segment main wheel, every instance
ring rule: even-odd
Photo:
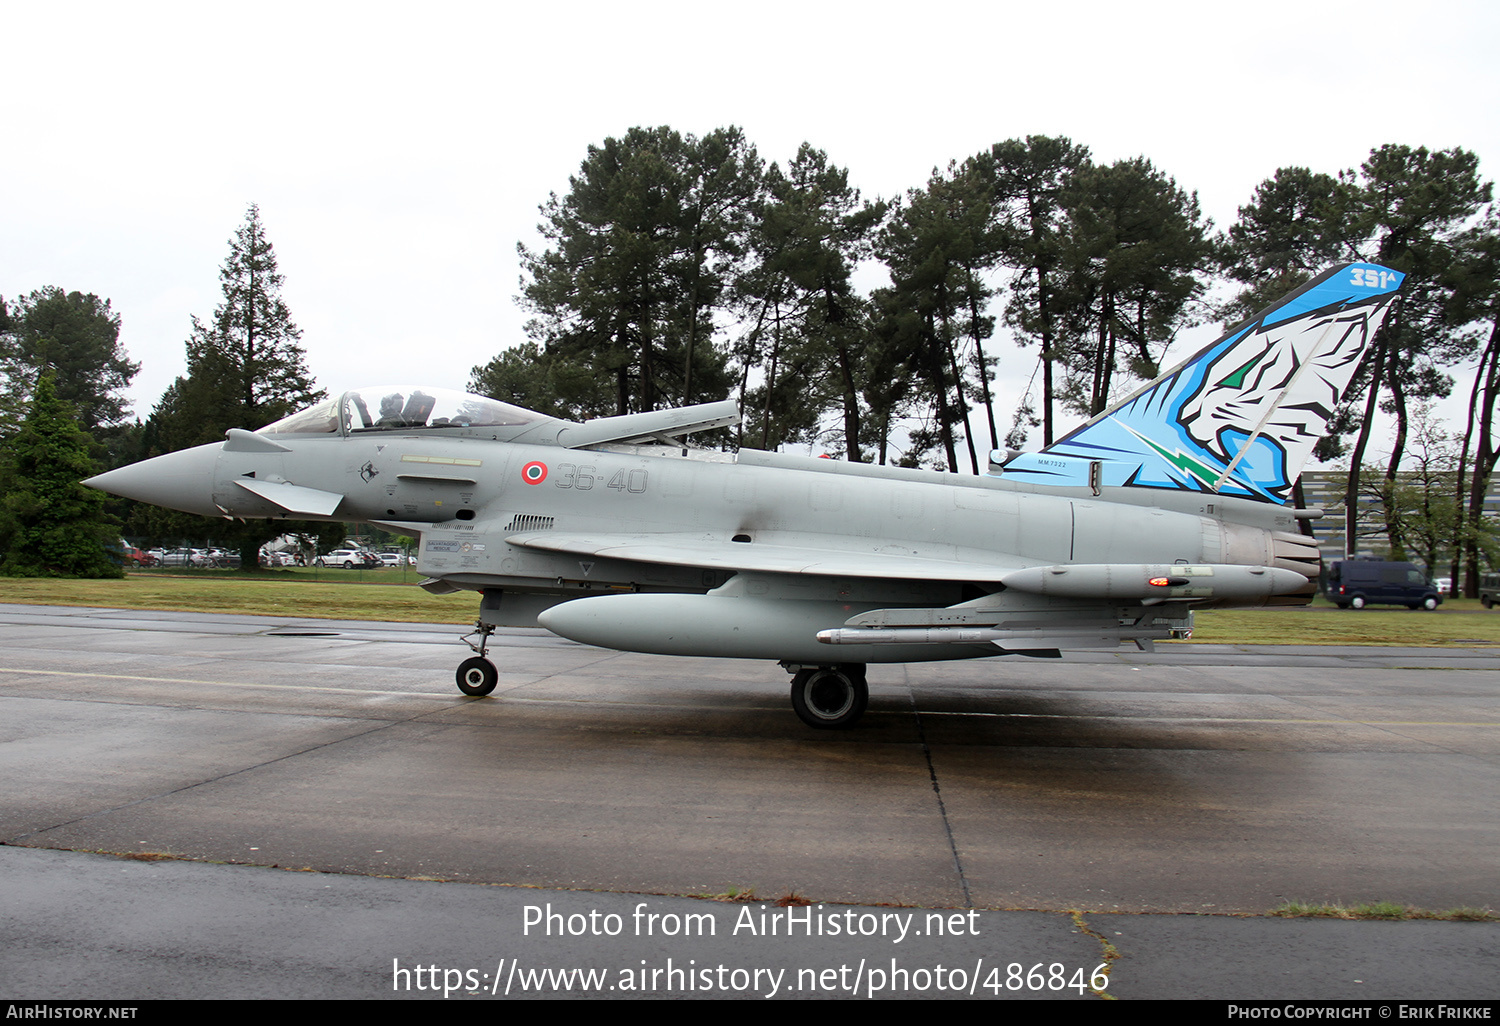
[[[1421,604],[1422,608],[1429,611],[1435,610],[1439,604],[1437,599],[1432,596],[1427,596]]]
[[[348,569],[353,569],[354,565],[352,561],[346,560],[343,563],[343,568]]]
[[[1355,596],[1350,601],[1350,605],[1356,610],[1362,610],[1366,605],[1366,599],[1362,596]]]
[[[845,729],[853,726],[864,713],[868,702],[868,688],[860,668],[824,667],[816,669],[803,669],[794,676],[791,687],[791,700],[795,712],[804,723],[816,729]]]
[[[492,662],[482,657],[471,657],[459,665],[456,675],[457,686],[462,693],[469,696],[478,697],[487,695],[493,691],[498,681],[498,671]]]
[[[1494,603],[1491,597],[1487,595],[1481,597],[1481,605],[1487,610],[1493,607]]]

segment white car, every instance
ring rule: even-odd
[[[326,567],[343,567],[347,569],[360,568],[370,565],[366,553],[355,549],[338,549],[318,557],[319,564]]]

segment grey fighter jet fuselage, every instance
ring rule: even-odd
[[[1319,552],[1284,499],[1312,444],[1305,425],[1344,387],[1401,278],[1371,264],[1335,268],[1049,449],[993,463],[990,475],[972,477],[746,450],[731,454],[689,446],[683,437],[738,420],[730,402],[575,423],[479,397],[425,388],[359,389],[254,432],[232,430],[225,441],[109,472],[88,482],[105,490],[195,513],[233,518],[362,521],[421,536],[418,565],[428,590],[481,592],[478,656],[460,667],[459,684],[468,694],[487,694],[497,679],[484,647],[495,625],[539,624],[574,641],[648,653],[776,659],[794,673],[793,704],[810,726],[846,726],[858,719],[866,700],[864,664],[1013,654],[1055,656],[1063,649],[1150,643],[1188,632],[1194,608],[1308,601],[1318,574]],[[1276,413],[1296,404],[1295,424]]]

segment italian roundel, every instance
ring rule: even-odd
[[[537,461],[526,463],[521,472],[524,481],[531,485],[539,484],[546,479],[548,472],[547,464]]]

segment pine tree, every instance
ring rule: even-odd
[[[1180,328],[1189,325],[1194,303],[1206,288],[1202,269],[1212,256],[1208,222],[1203,221],[1196,193],[1190,195],[1143,157],[1103,166],[1095,165],[1074,172],[1063,198],[1067,217],[1060,239],[1057,296],[1065,313],[1058,326],[1059,348],[1067,360],[1063,401],[1091,418],[1107,408],[1118,392],[1120,376],[1150,381],[1158,372],[1157,362]]]
[[[17,431],[25,416],[33,378],[29,368],[21,357],[19,340],[16,333],[17,322],[11,314],[4,297],[0,295],[0,438],[9,437]]]
[[[616,397],[610,379],[596,373],[586,363],[568,359],[559,353],[542,349],[537,342],[528,340],[499,354],[488,362],[472,368],[469,388],[472,392],[518,405],[542,414],[563,419],[584,419],[612,414]]]
[[[983,312],[991,293],[982,277],[999,256],[993,225],[995,218],[993,177],[971,164],[950,164],[945,174],[935,170],[924,190],[909,190],[904,204],[881,231],[876,252],[891,270],[895,303],[908,306],[922,317],[912,367],[921,377],[936,410],[934,428],[944,447],[949,471],[958,471],[955,425],[962,425],[971,471],[979,474],[979,458],[969,413],[970,401],[976,396],[986,407],[990,397],[982,344],[992,331],[994,321]],[[977,386],[967,375],[971,362],[981,371]],[[972,343],[976,351],[972,358],[962,350]]]
[[[218,440],[229,427],[255,429],[325,398],[327,393],[315,386],[300,343],[301,333],[280,293],[285,278],[279,273],[273,246],[267,238],[256,205],[251,204],[244,223],[230,241],[230,254],[220,271],[223,301],[207,325],[194,316],[192,334],[187,343],[188,375],[179,385],[178,402],[194,421],[199,443]]]
[[[841,411],[842,447],[849,461],[862,461],[858,333],[864,310],[851,282],[855,266],[871,252],[871,238],[890,205],[861,201],[859,191],[848,184],[848,171],[832,164],[825,153],[805,142],[784,170],[772,163],[765,176],[766,194],[749,233],[751,263],[733,291],[746,329],[735,348],[740,364],[740,402],[747,421],[740,428],[740,444],[772,450],[784,442],[815,438],[822,416],[833,408]],[[760,386],[749,388],[752,369],[764,377]]]
[[[124,576],[120,568],[109,557],[105,547],[118,538],[117,529],[104,514],[105,495],[79,483],[94,472],[88,435],[79,427],[73,407],[58,398],[52,374],[46,372],[38,379],[28,418],[0,456],[0,542],[0,573],[12,576],[46,576],[103,578]]]
[[[1057,308],[1057,279],[1061,260],[1060,241],[1066,215],[1062,202],[1074,175],[1092,165],[1089,150],[1065,137],[1028,136],[1025,140],[1013,139],[991,146],[988,165],[994,175],[999,239],[1005,265],[1014,271],[1006,314],[1008,324],[1019,331],[1021,344],[1034,340],[1038,346],[1042,378],[1041,423],[1045,445],[1054,441],[1056,395],[1055,366],[1059,360],[1057,326],[1061,316]],[[1020,428],[1028,401],[1023,399],[1014,440],[1019,444],[1025,432]]]
[[[712,345],[713,310],[743,250],[744,213],[759,188],[761,162],[738,128],[719,129],[702,140],[664,128],[635,129],[590,149],[566,197],[553,196],[542,208],[540,230],[550,247],[539,253],[522,247],[524,305],[536,315],[526,329],[557,367],[580,366],[610,383],[612,409],[578,409],[576,416],[635,412],[723,395],[728,387],[722,352]]]
[[[106,298],[48,286],[18,299],[9,315],[13,323],[14,355],[24,370],[10,382],[10,388],[29,394],[29,386],[43,369],[52,369],[56,397],[72,405],[84,429],[96,438],[104,428],[121,423],[128,412],[128,401],[119,393],[128,387],[141,365],[131,361],[119,344],[121,320]]]
[[[1221,256],[1224,271],[1244,287],[1220,312],[1226,323],[1235,323],[1251,316],[1308,281],[1330,265],[1358,257],[1359,228],[1355,222],[1359,193],[1351,171],[1332,176],[1299,167],[1279,168],[1273,177],[1260,183],[1250,203],[1238,209],[1238,221],[1229,228]]]
[[[284,280],[254,203],[230,243],[230,255],[219,272],[224,299],[207,325],[194,316],[192,334],[187,343],[188,374],[170,385],[141,433],[151,455],[222,440],[228,428],[256,429],[326,398],[327,393],[315,386],[299,342],[301,335],[279,293]],[[256,569],[260,545],[284,533],[300,531],[328,534],[329,526],[283,521],[253,521],[239,525],[163,510],[148,512],[149,533],[155,536],[208,536],[240,550],[243,570]]]

